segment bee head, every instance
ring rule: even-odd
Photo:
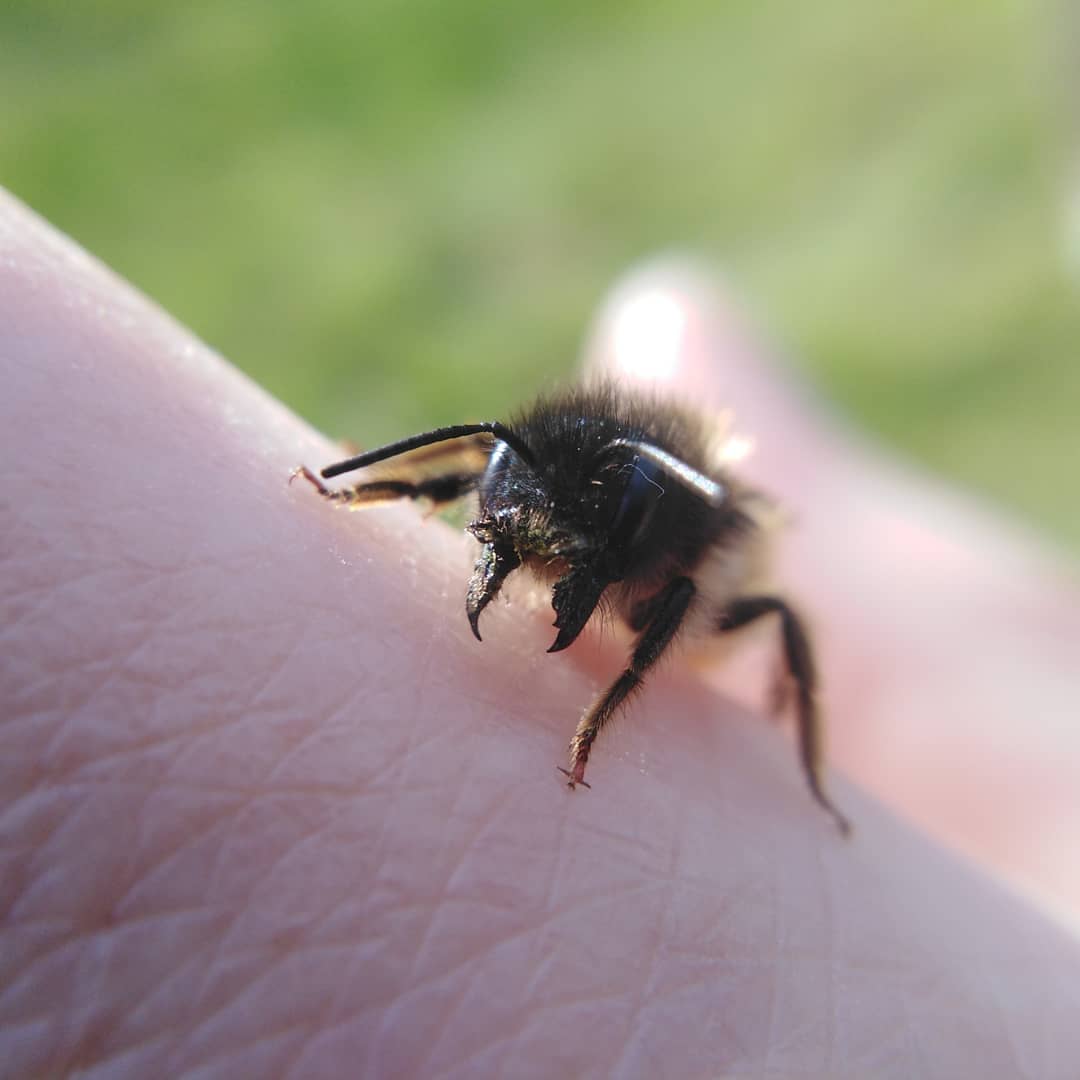
[[[468,528],[485,545],[469,588],[468,612],[475,631],[479,613],[511,571],[524,563],[544,577],[556,576],[552,600],[559,635],[551,651],[567,647],[578,635],[609,585],[632,578],[650,580],[671,554],[670,531],[675,524],[699,518],[724,499],[723,487],[657,446],[619,436],[590,445],[587,439],[553,441],[527,459],[502,442],[496,444],[480,487],[480,517]]]
[[[646,537],[668,492],[669,481],[661,464],[644,456],[632,446],[615,440],[591,454],[574,452],[527,463],[501,442],[494,450],[481,486],[481,518],[469,528],[483,542],[499,542],[512,546],[523,561],[556,561],[569,564],[592,563],[611,581],[620,580]]]

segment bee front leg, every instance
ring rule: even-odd
[[[478,481],[476,473],[455,473],[437,476],[415,482],[402,479],[375,480],[343,489],[329,489],[314,472],[304,465],[294,471],[293,476],[301,476],[311,484],[321,496],[328,501],[347,508],[355,509],[404,498],[416,500],[425,499],[437,506],[460,499],[474,489]]]
[[[479,617],[488,604],[498,593],[508,575],[520,566],[520,560],[512,545],[490,541],[485,542],[469,582],[466,599],[466,612],[473,633],[478,641],[482,641],[479,629]],[[488,536],[484,522],[475,522],[468,528],[479,537]]]
[[[627,697],[641,686],[644,676],[671,644],[683,620],[696,591],[690,578],[680,577],[673,580],[658,594],[650,612],[650,620],[640,634],[628,666],[614,683],[590,708],[580,722],[570,743],[570,769],[559,768],[568,778],[568,786],[573,788],[580,784],[588,787],[584,775],[591,748],[600,731]]]

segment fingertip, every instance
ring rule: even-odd
[[[720,390],[726,384],[730,384],[760,351],[738,299],[729,284],[706,262],[687,256],[669,256],[652,260],[634,268],[616,283],[603,302],[593,326],[586,352],[586,372],[611,377],[622,383],[671,390],[691,387],[696,393]]]
[[[801,474],[806,456],[816,459],[822,441],[821,410],[781,360],[748,303],[723,273],[703,259],[686,256],[665,256],[643,263],[617,282],[599,308],[585,351],[585,375],[611,379],[621,386],[658,393],[704,412],[731,414],[734,434],[754,447],[748,471],[759,481],[785,490],[792,473]]]

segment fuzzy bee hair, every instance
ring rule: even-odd
[[[298,470],[328,502],[356,509],[400,498],[425,500],[438,506],[475,494],[478,514],[467,527],[482,547],[466,591],[466,616],[478,641],[480,617],[512,572],[524,568],[550,587],[557,634],[548,652],[558,652],[572,644],[601,605],[635,635],[626,669],[584,714],[571,740],[568,767],[562,769],[571,788],[583,784],[590,751],[601,730],[679,636],[700,639],[730,634],[770,614],[779,617],[786,696],[794,701],[802,767],[812,795],[846,834],[850,826],[826,794],[823,775],[822,730],[811,641],[801,618],[783,598],[765,590],[768,499],[742,484],[724,458],[723,440],[715,422],[688,409],[625,392],[609,384],[573,388],[542,398],[509,421],[456,425],[416,435],[324,468],[319,477],[304,466]],[[355,470],[367,470],[365,478],[350,488],[331,490],[322,481]]]

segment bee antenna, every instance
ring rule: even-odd
[[[416,449],[437,443],[478,434],[488,433],[509,446],[530,468],[535,468],[535,458],[526,444],[513,432],[499,421],[449,426],[412,436],[394,443],[362,453],[354,457],[322,469],[320,475],[327,479],[374,464]]]
[[[629,448],[641,457],[663,469],[669,475],[700,496],[705,502],[714,507],[722,506],[727,497],[727,490],[724,485],[703,473],[683,460],[648,442],[624,439],[616,439],[610,445]]]

